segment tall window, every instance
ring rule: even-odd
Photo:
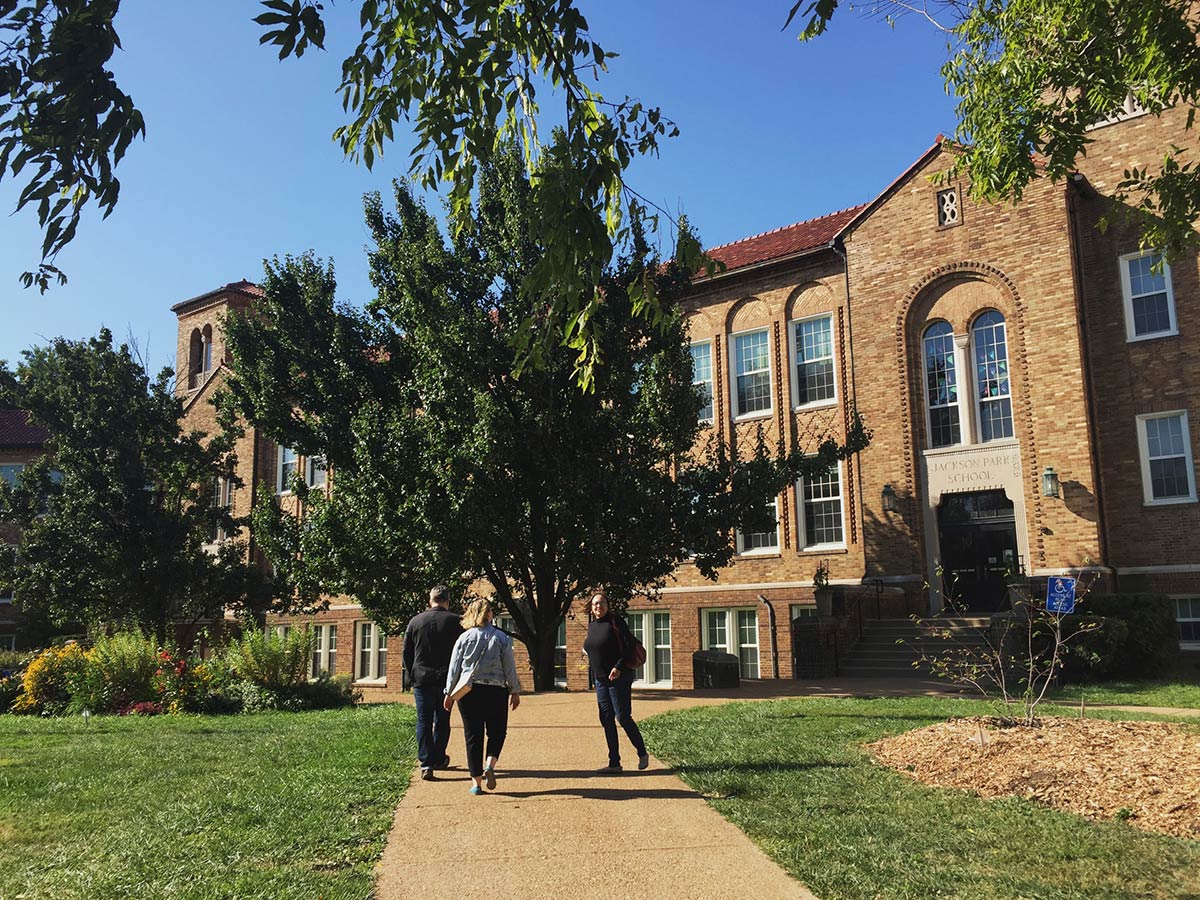
[[[1177,334],[1170,269],[1163,261],[1160,253],[1139,253],[1120,257],[1121,273],[1127,331],[1127,339],[1131,341]],[[1155,271],[1155,267],[1161,264],[1161,268]]]
[[[980,440],[984,442],[1013,436],[1013,424],[1005,320],[999,312],[992,310],[979,315],[972,328],[972,338],[974,350],[977,408]]]
[[[1145,503],[1150,504],[1191,502],[1196,500],[1194,469],[1186,411],[1175,411],[1167,413],[1139,416],[1137,420]]]
[[[802,406],[822,403],[835,399],[835,386],[832,337],[832,316],[826,315],[793,322],[793,345],[795,376],[796,406]]]
[[[950,446],[961,442],[953,333],[949,323],[942,321],[931,325],[925,332],[923,343],[926,391],[931,447]]]
[[[738,656],[741,677],[755,679],[759,677],[759,650],[757,616],[757,609],[703,609],[704,624],[703,635],[704,649],[721,650]]]
[[[313,626],[313,652],[311,670],[311,677],[316,678],[323,674],[332,675],[336,673],[337,631],[337,624],[318,624]]]
[[[201,360],[201,372],[205,374],[209,373],[212,369],[212,329],[211,325],[206,325],[202,332],[201,339],[202,343]]]
[[[16,649],[15,634],[11,633],[0,634],[0,651],[13,651]]]
[[[228,510],[232,505],[233,480],[231,476],[220,476],[214,479],[214,489],[213,504],[215,508]],[[210,537],[211,543],[218,543],[224,541],[228,536],[222,527],[214,525]]]
[[[765,330],[735,335],[733,339],[734,370],[736,379],[736,405],[735,416],[744,416],[771,410],[771,382],[769,352],[769,333]]]
[[[768,553],[777,550],[779,544],[778,537],[778,512],[777,499],[772,499],[768,505],[768,512],[771,520],[776,523],[769,531],[747,532],[737,531],[737,549],[739,554]]]
[[[357,635],[358,648],[356,671],[356,680],[386,681],[386,665],[388,636],[376,623],[367,621],[358,622]]]
[[[713,386],[711,342],[706,342],[691,344],[691,352],[693,367],[693,382],[703,401],[699,414],[699,420],[711,422],[713,418]]]
[[[797,490],[802,547],[815,548],[829,546],[844,546],[843,515],[843,503],[840,472],[840,464],[836,464],[823,475],[800,480]]]
[[[290,447],[280,446],[278,450],[277,461],[277,493],[281,494],[289,492],[291,480],[297,469],[299,458],[297,452]]]
[[[26,466],[22,463],[15,463],[11,464],[0,464],[0,480],[4,481],[11,487],[15,487],[17,479],[21,472]]]
[[[557,629],[554,659],[554,679],[556,685],[565,686],[567,682],[567,655],[566,632],[566,624],[565,619],[560,621]]]
[[[311,488],[323,488],[327,482],[327,464],[324,456],[312,456],[307,458],[306,463],[306,483]]]
[[[672,679],[671,656],[671,632],[669,612],[629,612],[627,618],[631,631],[647,649],[647,662],[635,671],[634,677],[636,683],[661,687],[669,687]]]

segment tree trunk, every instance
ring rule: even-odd
[[[555,653],[557,641],[557,626],[554,627],[540,627],[532,643],[527,646],[533,671],[534,689],[539,692],[555,689],[554,674]]]

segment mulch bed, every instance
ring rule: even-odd
[[[930,785],[970,790],[985,798],[1018,796],[1094,819],[1123,819],[1135,827],[1200,841],[1200,736],[1171,723],[1049,718],[1036,727],[999,727],[995,718],[970,718],[949,721],[888,738],[868,745],[878,761]]]

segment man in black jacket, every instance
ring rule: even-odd
[[[421,777],[426,780],[432,780],[434,770],[449,767],[449,757],[446,753],[450,731],[449,713],[443,706],[444,692],[452,649],[462,631],[458,615],[449,611],[449,589],[441,584],[431,589],[429,596],[430,609],[415,616],[408,624],[403,641],[403,664],[413,690],[417,713],[416,731]]]

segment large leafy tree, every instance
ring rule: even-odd
[[[14,371],[0,364],[0,401],[25,410],[51,433],[43,454],[23,471],[13,488],[0,480],[0,524],[15,526],[20,534],[16,554],[0,554],[0,581],[11,586],[23,610],[56,623],[131,624],[153,630],[161,639],[172,622],[185,624],[221,615],[227,607],[256,606],[266,601],[268,590],[256,567],[247,562],[245,542],[227,540],[215,551],[210,544],[217,529],[233,536],[242,523],[232,517],[229,508],[214,503],[214,485],[219,477],[235,483],[233,448],[239,430],[223,415],[225,427],[213,437],[182,429],[180,401],[173,395],[170,369],[151,380],[134,352],[126,345],[114,346],[111,333],[106,330],[88,341],[57,340],[28,351]]]
[[[227,325],[235,370],[230,396],[240,410],[273,439],[326,458],[332,466],[331,493],[304,493],[300,516],[265,501],[255,513],[256,536],[304,601],[325,595],[349,594],[376,617],[397,627],[420,608],[429,585],[443,580],[490,595],[512,616],[517,636],[527,645],[539,689],[552,685],[556,629],[576,597],[604,584],[617,599],[655,590],[688,557],[710,577],[733,557],[732,529],[740,523],[761,526],[767,500],[802,472],[813,473],[865,445],[867,434],[859,425],[843,447],[830,440],[786,454],[761,444],[747,459],[730,460],[719,443],[696,448],[700,431],[686,327],[677,304],[687,287],[689,268],[651,256],[636,234],[626,254],[603,274],[594,330],[607,364],[596,372],[593,392],[579,392],[573,378],[573,353],[563,346],[549,346],[541,366],[514,378],[513,330],[545,313],[520,286],[547,251],[532,224],[542,213],[515,151],[483,167],[471,223],[447,240],[406,184],[396,184],[396,213],[386,213],[378,196],[367,198],[367,220],[374,242],[369,261],[378,297],[362,311],[334,306],[334,272],[308,256],[268,265],[263,298],[252,313]],[[652,278],[664,307],[661,328],[631,314],[630,285]]]
[[[865,8],[888,17],[907,13],[921,16],[947,35],[948,57],[941,70],[948,91],[958,99],[956,138],[962,145],[952,171],[967,176],[973,197],[989,201],[1017,201],[1034,178],[1065,179],[1087,151],[1091,126],[1125,112],[1129,99],[1155,116],[1171,105],[1186,108],[1189,130],[1200,101],[1200,10],[1193,0],[920,0],[916,3],[881,0]],[[1126,170],[1114,193],[1115,211],[1134,210],[1144,246],[1162,249],[1169,259],[1196,248],[1200,214],[1200,172],[1194,140],[1187,146],[1166,146],[1157,164]],[[822,34],[839,5],[837,0],[797,0],[788,19],[804,11],[803,40]]]

